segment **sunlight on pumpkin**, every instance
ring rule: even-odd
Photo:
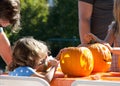
[[[102,50],[105,51],[101,53],[103,53],[103,59],[107,62],[109,62],[106,64],[111,64],[111,60],[113,59],[109,58],[106,57],[111,56],[111,53],[107,51],[110,51],[104,46],[103,45]]]
[[[105,47],[101,47],[103,48],[101,49],[105,51],[107,49]]]
[[[108,62],[106,63],[111,65],[111,62]]]
[[[88,56],[92,57],[92,55],[90,54],[91,53],[85,50],[83,50],[83,54],[79,57],[83,59],[80,59],[81,67],[85,68],[84,69],[84,70],[88,70],[89,69],[90,71],[91,67],[90,65],[88,69],[87,67],[89,66],[86,66],[90,64],[88,64],[89,58],[88,59],[88,60],[83,57],[87,56],[88,58]],[[84,55],[86,56],[83,56]]]
[[[110,52],[108,48],[104,45],[99,43],[94,43],[96,44],[92,44],[88,47],[91,51],[94,59],[94,65],[93,72],[105,72],[109,70],[111,64],[112,58],[111,60],[112,57]]]
[[[85,66],[90,68],[87,69],[90,70],[91,70],[91,69],[93,65],[89,65],[91,64],[90,61],[91,63],[91,58],[89,57],[93,57],[91,53],[92,52],[89,52],[85,51],[85,55],[88,56],[89,56],[87,60],[89,61],[87,62],[86,60],[86,64],[90,66]],[[93,61],[93,63],[94,63],[94,62]]]
[[[85,63],[83,60],[84,59],[80,59],[81,67],[83,67]],[[80,57],[81,58],[83,57],[83,53]]]

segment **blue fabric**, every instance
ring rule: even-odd
[[[15,69],[13,70],[15,71],[10,71],[9,74],[11,76],[30,76],[35,73],[35,70],[33,68],[26,66],[21,66],[23,67],[19,67]]]

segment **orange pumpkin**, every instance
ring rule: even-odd
[[[94,65],[93,72],[104,72],[108,71],[111,65],[111,63],[112,57],[110,52],[106,46],[102,44],[98,43],[94,43],[96,44],[91,44],[87,46],[90,50],[92,53],[94,60]]]
[[[69,48],[64,48],[60,55],[60,65],[63,73],[71,76],[86,76],[90,75],[93,69],[94,62],[93,59],[91,51],[87,48],[85,47],[67,47]]]

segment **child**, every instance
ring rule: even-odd
[[[57,60],[53,59],[49,59],[50,66],[49,71],[45,71],[47,66],[46,65],[46,59],[48,59],[48,49],[44,42],[35,40],[35,39],[31,37],[32,38],[28,37],[24,37],[24,38],[19,39],[15,44],[13,48],[13,50],[12,57],[13,55],[12,61],[8,68],[10,72],[9,73],[10,76],[33,76],[42,78],[49,82],[51,81],[54,75],[57,65],[58,65]],[[45,67],[44,70],[42,69],[41,73],[36,72],[36,69],[37,71],[40,65],[41,67],[41,65]]]
[[[109,70],[117,72],[120,71],[120,59],[119,55],[120,57],[119,53],[120,53],[119,51],[120,49],[115,47],[120,47],[120,0],[114,0],[114,6],[113,10],[114,16],[115,21],[112,22],[110,26],[109,24],[109,28],[108,33],[104,41],[99,39],[94,35],[90,33],[86,36],[85,37],[85,38],[89,43],[90,39],[96,40],[94,41],[99,42],[103,43],[106,42],[110,44],[111,45],[113,45],[113,48],[109,48],[113,54],[112,62],[111,67],[111,69]]]

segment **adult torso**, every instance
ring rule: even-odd
[[[93,5],[93,11],[91,19],[91,32],[97,36],[102,39],[104,39],[106,35],[108,30],[108,26],[113,20],[113,0],[79,0],[82,1],[89,3]]]
[[[105,38],[108,30],[108,26],[113,20],[113,0],[95,0],[93,8],[93,13],[91,21],[91,32],[93,33],[100,38],[103,39]]]

